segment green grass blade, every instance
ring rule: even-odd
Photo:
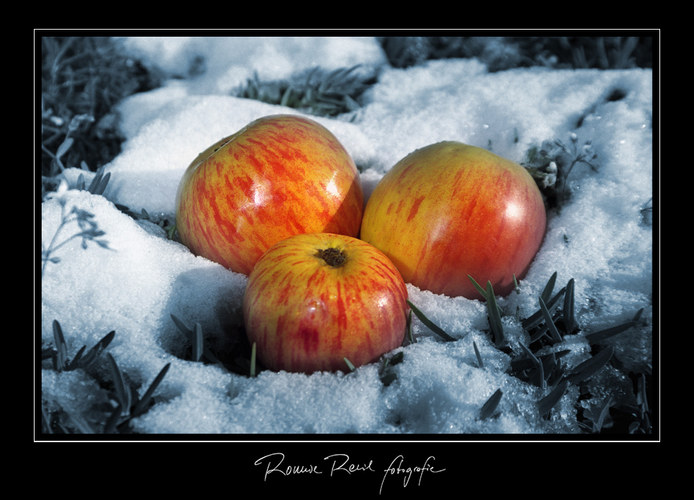
[[[541,363],[539,360],[531,350],[522,343],[519,343],[519,345],[526,354],[534,366],[538,367]]]
[[[412,344],[417,343],[413,333],[412,328],[412,312],[411,308],[408,312],[406,323],[406,335],[403,344],[407,343]]]
[[[257,361],[256,363],[257,355],[257,349],[256,344],[254,341],[251,347],[250,367],[250,371],[249,373],[250,377],[254,377],[258,374],[256,372],[257,370]]]
[[[604,403],[597,414],[597,419],[593,423],[593,433],[600,433],[609,414],[610,409],[614,403],[613,397],[610,395]]]
[[[350,372],[352,372],[356,369],[352,362],[346,357],[343,358]]]
[[[170,367],[171,363],[167,363],[157,375],[143,396],[135,406],[131,413],[132,418],[138,416],[144,413],[149,407],[153,394],[164,378]]]
[[[280,103],[281,106],[288,106],[289,100],[291,96],[292,90],[292,89],[291,85],[289,85],[284,92],[281,98]]]
[[[104,427],[103,434],[111,434],[116,432],[118,424],[121,422],[121,417],[123,409],[119,402],[113,410],[111,414]]]
[[[555,342],[560,342],[563,340],[554,323],[551,314],[548,309],[544,301],[540,296],[539,301],[540,308],[547,327],[548,327],[551,337]]]
[[[550,300],[556,282],[557,276],[556,270],[551,276],[548,281],[540,295],[542,299],[546,302]]]
[[[470,275],[468,273],[468,278],[469,278],[473,285],[485,300],[487,300],[487,293],[485,289]]]
[[[501,399],[503,394],[501,390],[497,389],[494,393],[485,403],[480,410],[480,414],[479,418],[482,420],[489,418],[493,414],[497,407]]]
[[[614,347],[610,346],[580,364],[574,368],[569,376],[570,382],[577,384],[588,379],[596,373],[608,363],[614,354]]]
[[[115,330],[113,330],[106,335],[95,344],[80,361],[78,366],[84,369],[88,369],[91,365],[105,349],[106,349],[113,339],[115,335]]]
[[[123,374],[118,366],[116,361],[110,353],[107,353],[107,358],[109,361],[109,365],[113,381],[116,399],[124,411],[129,411],[131,404],[131,396],[130,389],[126,382]]]
[[[67,348],[66,344],[60,323],[55,319],[52,324],[53,328],[53,333],[56,352],[54,359],[54,367],[57,371],[61,371],[65,368],[67,361]]]
[[[87,190],[93,194],[99,195],[103,195],[106,188],[110,179],[111,174],[110,172],[103,175],[103,172],[98,172],[95,176]]]
[[[67,371],[71,371],[77,369],[80,365],[84,351],[86,350],[86,346],[82,346],[82,347],[75,355],[71,361],[66,364],[65,369]]]
[[[187,327],[178,317],[173,314],[170,314],[170,316],[180,331],[185,334],[187,338],[191,338],[192,332],[192,330]]]
[[[569,281],[566,287],[562,312],[563,321],[567,333],[573,332],[577,327],[574,311],[575,307],[574,300],[574,290],[575,286],[574,281],[572,277]]]
[[[529,330],[539,325],[543,320],[543,315],[542,310],[538,309],[535,313],[530,316],[522,321],[522,325],[524,329]],[[555,311],[559,304],[559,300],[564,294],[567,288],[563,288],[548,301],[545,301],[548,310],[551,314]]]
[[[548,416],[551,410],[559,401],[566,391],[569,383],[567,379],[564,379],[560,382],[559,382],[549,394],[538,402],[538,409],[541,416],[544,417]]]
[[[408,299],[407,302],[415,316],[428,328],[446,341],[455,341],[456,339],[448,334],[442,329],[437,325],[427,318],[425,314],[421,311],[411,302]]]
[[[501,317],[500,310],[497,303],[491,282],[488,280],[486,293],[487,299],[487,309],[490,328],[494,337],[495,346],[499,347],[505,344],[505,339]]]
[[[480,368],[484,368],[484,364],[481,355],[475,342],[473,340],[473,346],[475,354],[477,359],[479,369]]]
[[[200,323],[195,323],[194,328],[192,334],[192,359],[196,362],[200,361],[204,350],[202,329]]]
[[[632,320],[628,322],[619,325],[595,332],[586,335],[586,338],[590,344],[596,344],[625,331],[631,328],[637,324],[644,309],[640,309]]]

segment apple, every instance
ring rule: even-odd
[[[366,204],[360,238],[382,250],[397,267],[406,282],[435,293],[477,299],[481,298],[468,275],[484,287],[489,280],[498,296],[506,295],[514,289],[514,275],[518,280],[524,276],[541,245],[546,230],[546,213],[543,198],[533,178],[522,166],[484,149],[454,141],[445,141],[426,146],[407,155],[385,174],[372,193]]]
[[[256,120],[234,134],[222,139],[201,153],[188,167],[179,184],[176,199],[176,226],[181,242],[194,253],[219,263],[230,269],[248,275],[259,257],[275,243],[295,234],[314,232],[328,232],[357,236],[363,214],[364,200],[358,171],[350,155],[332,133],[314,120],[294,115],[271,115]]]
[[[405,283],[393,263],[375,247],[350,236],[326,233],[311,233],[292,236],[274,245],[258,261],[249,276],[243,302],[244,325],[250,344],[255,343],[257,359],[269,370],[311,373],[317,371],[346,371],[349,366],[344,358],[356,367],[375,361],[382,355],[402,345],[406,330],[409,310]]]

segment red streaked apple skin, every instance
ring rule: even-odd
[[[349,154],[331,132],[313,120],[296,115],[272,115],[258,119],[236,133],[219,141],[198,156],[187,169],[180,182],[176,200],[176,226],[181,241],[194,253],[215,261],[236,272],[248,274],[259,257],[273,244],[292,235],[311,232],[327,232],[358,236],[364,205],[358,170]]]
[[[256,343],[257,358],[266,368],[276,371],[304,372],[347,370],[346,357],[355,367],[375,361],[382,355],[402,345],[409,311],[406,286],[395,266],[376,248],[358,239],[343,235],[323,233],[314,233],[293,236],[274,245],[259,259],[249,277],[243,303],[245,329],[250,343]],[[344,263],[334,268],[318,252],[329,248],[338,249],[345,258]]]
[[[468,278],[468,274],[484,287],[490,280],[497,295],[504,296],[514,289],[513,275],[519,280],[525,275],[542,242],[546,227],[546,213],[541,193],[529,173],[521,166],[481,148],[447,140],[421,148],[409,154],[389,170],[373,191],[366,205],[360,237],[383,251],[395,264],[405,281],[439,294],[477,299],[482,297]]]

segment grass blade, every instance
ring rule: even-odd
[[[350,372],[352,372],[356,369],[352,362],[346,357],[343,358]]]
[[[116,361],[110,353],[107,353],[107,357],[111,371],[116,398],[123,411],[129,411],[131,404],[131,395],[129,387],[126,382],[123,374],[118,366]]]
[[[103,171],[95,175],[95,176],[87,190],[93,194],[99,195],[103,195],[106,188],[110,179],[111,174],[110,172],[103,175]]]
[[[178,317],[171,313],[170,316],[178,328],[194,346],[197,344],[195,337],[196,335],[195,331],[187,327]],[[202,346],[196,346],[201,348],[202,353],[198,359],[198,361],[203,357],[211,363],[216,364],[222,367],[225,365],[210,351],[208,347],[204,345],[204,340],[202,336],[202,331],[200,326],[200,337],[203,341]],[[199,326],[196,322],[195,329]]]
[[[575,317],[574,311],[575,307],[574,300],[574,290],[575,284],[573,278],[569,280],[566,288],[562,313],[565,327],[567,333],[570,333],[577,329],[578,326]]]
[[[151,384],[143,396],[138,402],[135,406],[131,413],[131,416],[134,417],[138,416],[144,413],[149,407],[150,402],[154,392],[164,378],[170,367],[171,363],[167,363],[160,371]]]
[[[76,369],[80,366],[80,362],[83,354],[86,349],[86,346],[82,346],[79,351],[78,351],[70,362],[66,364],[65,369],[67,371],[71,371]]]
[[[103,434],[111,434],[116,432],[117,427],[121,420],[122,408],[121,404],[119,402],[113,410],[111,414],[104,427]]]
[[[586,338],[590,344],[598,343],[627,330],[637,324],[643,311],[642,307],[636,314],[632,320],[623,324],[612,327],[589,334],[586,335]]]
[[[497,389],[494,393],[485,403],[480,410],[480,414],[479,418],[482,420],[489,418],[493,414],[497,407],[501,399],[503,394],[501,390]]]
[[[538,402],[538,409],[541,416],[544,417],[548,416],[551,410],[558,402],[567,390],[569,381],[566,379],[564,379],[560,382],[559,382],[549,394]]]
[[[289,85],[284,92],[281,98],[280,103],[281,106],[288,106],[289,100],[291,95],[292,89],[291,85]]]
[[[201,325],[199,323],[195,323],[192,335],[192,359],[197,362],[200,361],[203,354],[204,347],[203,346],[203,338]]]
[[[477,359],[479,369],[480,368],[484,368],[484,366],[483,361],[477,346],[475,342],[473,340],[473,346],[475,354]]]
[[[115,336],[115,330],[112,330],[101,339],[89,350],[82,360],[80,364],[81,368],[88,368],[108,346],[112,341]]]
[[[470,275],[468,275],[468,279],[469,278],[473,285],[482,296],[486,301],[487,299],[487,293],[483,287]]]
[[[426,315],[415,306],[408,299],[407,302],[410,307],[412,311],[419,320],[432,331],[438,335],[446,341],[455,341],[456,339],[447,334],[444,330],[427,318]]]
[[[543,301],[547,302],[551,298],[554,287],[556,282],[557,276],[556,270],[549,279],[542,292],[540,296],[543,300]]]
[[[529,382],[539,387],[544,390],[547,386],[545,376],[544,363],[540,362],[529,378]]]
[[[192,330],[189,329],[178,317],[173,314],[170,314],[170,316],[174,322],[181,332],[183,332],[189,339],[192,334]]]
[[[613,397],[610,395],[605,402],[599,412],[597,420],[593,424],[593,433],[600,433],[609,415],[609,411],[612,405],[614,404]]]
[[[256,375],[257,368],[256,363],[256,355],[257,349],[256,344],[254,341],[251,347],[250,368],[250,377],[255,377]]]
[[[551,314],[548,309],[544,301],[540,296],[539,303],[542,314],[549,331],[552,339],[556,342],[562,342],[562,338],[557,328],[553,321]]]
[[[495,344],[498,347],[502,346],[505,342],[505,338],[501,318],[500,310],[497,303],[491,282],[487,281],[487,308],[489,325],[493,335]]]
[[[529,317],[522,321],[522,325],[524,329],[529,330],[537,326],[542,322],[543,318],[543,314],[540,309],[533,314]],[[566,288],[563,288],[548,301],[545,301],[547,308],[551,314],[555,311],[558,306],[560,297],[561,298],[566,290]]]
[[[572,383],[577,384],[588,379],[606,365],[610,360],[614,352],[614,347],[612,346],[603,350],[575,367],[571,374],[569,375],[569,379]]]
[[[412,323],[412,312],[411,308],[407,315],[406,326],[406,335],[403,341],[403,345],[416,343],[416,340],[412,331],[411,325]]]
[[[545,363],[545,359],[548,357],[553,357],[556,361],[570,353],[572,350],[565,350],[554,352],[537,357],[523,344],[519,343],[519,344],[528,355],[530,357],[517,357],[511,360],[511,367],[513,371],[519,371],[526,370],[541,363]]]
[[[528,356],[533,365],[537,367],[541,365],[541,363],[531,350],[522,343],[518,343],[522,349]]]
[[[54,359],[54,367],[57,371],[61,371],[65,368],[67,361],[67,348],[62,329],[58,321],[54,320],[52,324],[53,328],[53,333],[56,352]]]

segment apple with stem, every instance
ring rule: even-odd
[[[383,251],[395,264],[406,282],[439,294],[477,299],[481,298],[469,277],[483,284],[489,281],[498,295],[504,296],[514,289],[514,280],[524,276],[541,245],[546,230],[546,212],[542,196],[533,178],[522,166],[484,149],[454,141],[445,141],[420,148],[406,156],[387,172],[372,193],[366,205],[360,237]]]
[[[375,361],[382,355],[402,345],[406,331],[409,311],[406,286],[397,269],[384,254],[371,245],[350,236],[326,233],[314,233],[293,236],[273,245],[258,261],[249,276],[243,302],[244,323],[249,342],[255,344],[258,359],[268,370],[310,373],[318,371],[342,371]]]
[[[189,166],[181,179],[176,196],[176,226],[180,239],[192,252],[217,262],[232,270],[248,275],[261,255],[274,244],[292,235],[311,232],[327,232],[358,236],[363,210],[363,194],[358,171],[350,155],[332,133],[314,120],[296,115],[271,115],[256,120],[234,134],[222,139],[201,153]]]

